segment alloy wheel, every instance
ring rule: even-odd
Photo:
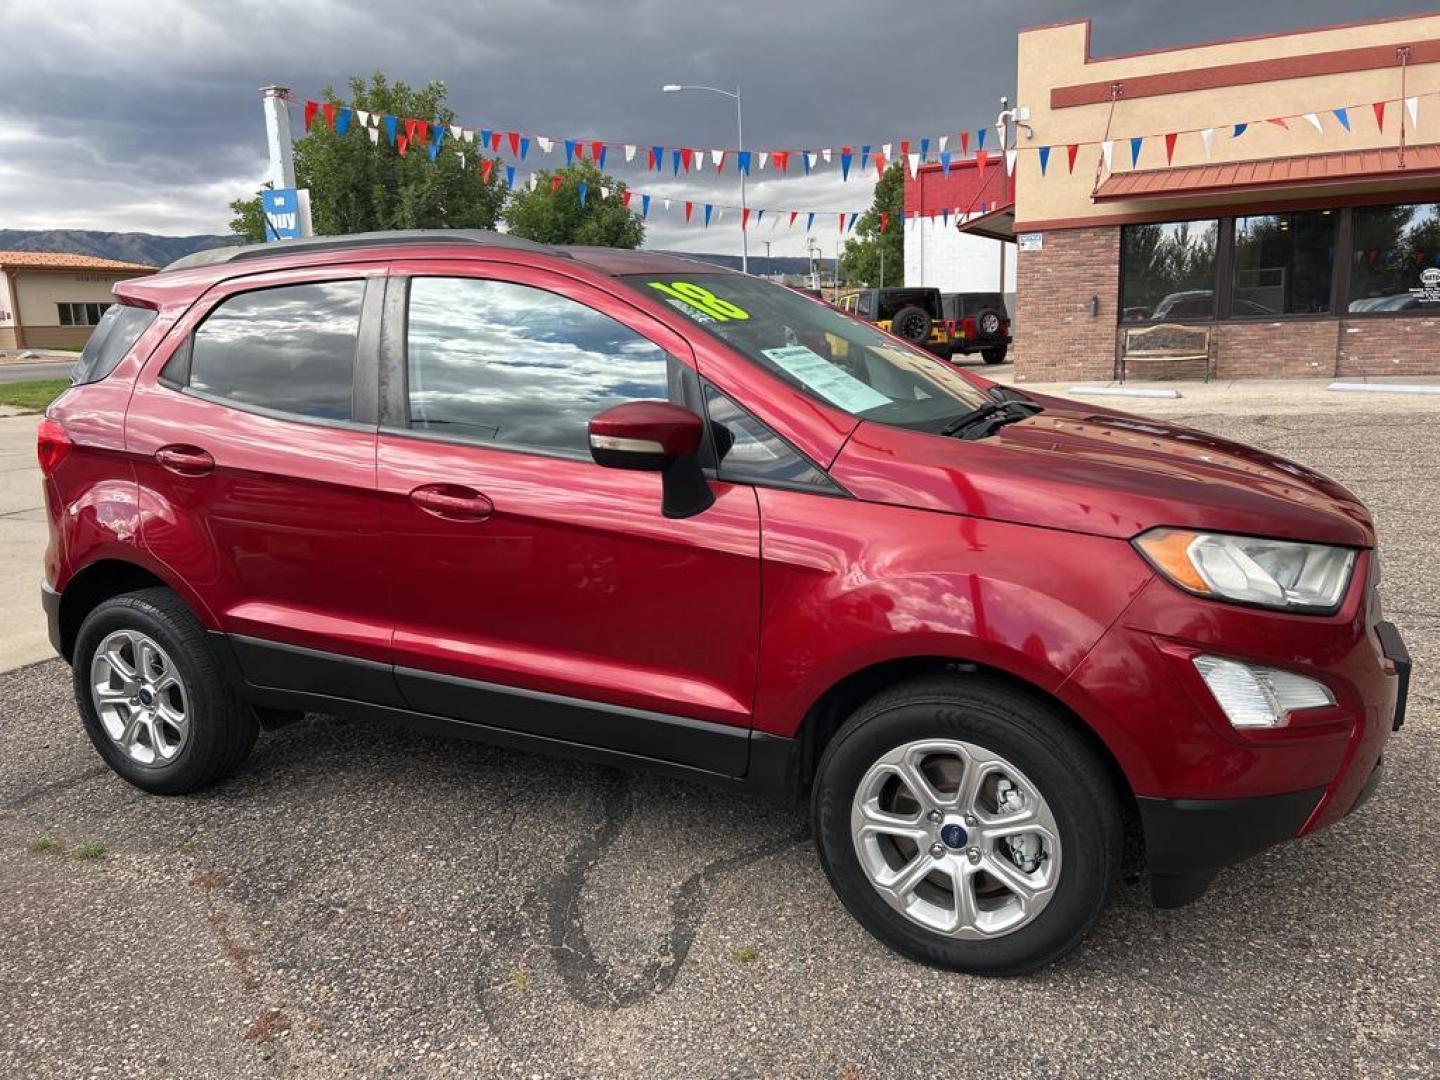
[[[141,631],[127,629],[110,632],[93,655],[90,679],[93,705],[110,740],[133,761],[143,766],[163,766],[172,763],[183,750],[190,736],[189,698],[178,668],[159,643]]]

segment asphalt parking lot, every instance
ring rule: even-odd
[[[1225,872],[1204,899],[1181,911],[1156,911],[1132,876],[1082,950],[1062,966],[1016,981],[986,981],[921,968],[887,953],[848,917],[826,884],[798,809],[743,800],[723,791],[321,717],[264,737],[238,778],[200,796],[162,800],[131,789],[100,765],[75,719],[66,667],[52,660],[0,675],[0,1072],[8,1076],[641,1076],[730,1077],[1097,1076],[1430,1077],[1440,1073],[1440,691],[1440,533],[1440,415],[1378,400],[1359,409],[1178,417],[1296,458],[1352,486],[1375,511],[1385,549],[1383,601],[1416,660],[1409,721],[1387,754],[1388,775],[1374,801],[1338,827]]]

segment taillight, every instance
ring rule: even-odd
[[[49,418],[41,419],[37,429],[37,458],[43,475],[50,476],[75,445],[59,421]]]

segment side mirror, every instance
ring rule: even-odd
[[[700,467],[699,452],[703,435],[703,421],[694,412],[664,401],[634,401],[615,406],[596,415],[589,421],[589,441],[592,457],[600,466],[662,473],[662,511],[667,518],[683,518],[698,514],[713,504],[714,497]]]

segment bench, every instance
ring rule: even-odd
[[[1124,328],[1120,360],[1120,382],[1125,383],[1130,363],[1197,361],[1203,363],[1203,380],[1208,383],[1212,373],[1209,326],[1162,323]]]

